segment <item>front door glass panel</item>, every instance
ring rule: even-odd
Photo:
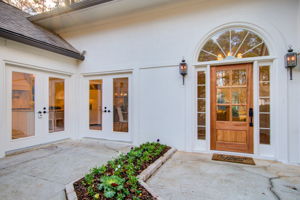
[[[247,101],[247,74],[245,69],[231,70],[230,68],[227,70],[217,70],[216,73],[216,111],[217,121],[247,121],[247,113],[246,109]]]
[[[65,125],[65,83],[64,79],[50,77],[49,80],[49,131],[50,133],[64,131]],[[46,112],[45,108],[44,107],[42,112]]]
[[[118,132],[128,132],[128,94],[128,78],[126,77],[124,78],[114,78],[113,81],[113,131]]]
[[[99,80],[90,80],[89,83],[89,129],[92,130],[102,130],[102,94],[103,96],[102,92],[103,84],[101,79]]]
[[[35,135],[35,76],[32,74],[17,72],[12,72],[12,139],[15,139],[27,137]]]

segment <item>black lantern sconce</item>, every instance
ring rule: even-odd
[[[286,54],[285,58],[286,64],[286,69],[287,67],[290,71],[290,80],[292,80],[292,73],[293,67],[294,69],[297,65],[297,53],[292,51],[294,50],[290,47],[287,54]]]
[[[183,79],[183,86],[184,84],[184,79],[187,74],[187,71],[188,67],[186,62],[185,59],[182,59],[182,60],[179,66],[179,73],[182,75]]]

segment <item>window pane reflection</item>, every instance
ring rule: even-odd
[[[217,80],[216,79],[217,86],[228,86],[230,83],[230,72],[228,70],[224,71],[223,70],[221,71],[217,71],[216,74],[216,78]]]
[[[225,89],[225,88],[221,89],[217,89],[217,103],[220,104],[226,104],[230,103],[230,89],[228,88]]]
[[[240,58],[254,57],[265,56],[269,55],[268,49],[266,45],[262,39],[256,34],[252,32],[245,29],[239,28],[232,29],[221,31],[212,36],[206,43],[201,50],[198,59],[199,62],[217,60]]]
[[[64,131],[65,123],[64,111],[65,109],[65,96],[64,79],[56,78],[51,78],[50,76],[49,81],[49,131],[50,133]]]
[[[217,121],[230,121],[230,106],[217,106],[216,115],[217,113]]]
[[[89,126],[90,130],[102,130],[102,80],[90,80],[89,83]]]
[[[232,104],[246,104],[247,102],[247,88],[232,88],[231,94],[232,98]]]
[[[114,78],[113,81],[113,103],[114,107],[113,114],[113,131],[120,132],[128,132],[128,78]]]
[[[27,137],[35,135],[35,78],[33,74],[22,73],[18,72],[12,72],[12,139],[15,139]]]
[[[246,121],[247,119],[247,115],[246,106],[232,106],[232,121]]]
[[[198,102],[197,100],[198,107],[197,105],[198,120],[198,124],[197,122],[198,128],[198,140],[205,140],[206,138],[206,132],[205,128],[206,124],[206,98],[205,100],[206,94],[206,75],[205,71],[199,71],[197,74],[198,91],[197,96]]]

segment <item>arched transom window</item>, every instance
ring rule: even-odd
[[[240,58],[266,56],[270,55],[268,49],[264,41],[256,34],[248,30],[240,28],[231,28],[233,29],[228,29],[217,33],[210,38],[205,44],[201,50],[198,60],[199,62],[208,61],[229,59]]]

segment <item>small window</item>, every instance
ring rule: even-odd
[[[233,29],[228,29],[217,33],[210,38],[203,47],[200,52],[198,60],[199,62],[208,61],[229,59],[242,58],[253,57],[266,56],[270,55],[268,49],[264,41],[256,34],[248,30],[239,28],[235,28]]]
[[[197,130],[198,136],[197,136],[199,140],[205,140],[206,136],[206,83],[205,78],[206,80],[206,75],[204,71],[199,71],[197,75],[197,98],[197,116],[198,120],[197,124],[198,124]]]
[[[259,71],[259,124],[260,130],[259,128],[260,138],[260,144],[270,144],[270,137],[271,133],[270,126],[270,66],[260,66]]]

